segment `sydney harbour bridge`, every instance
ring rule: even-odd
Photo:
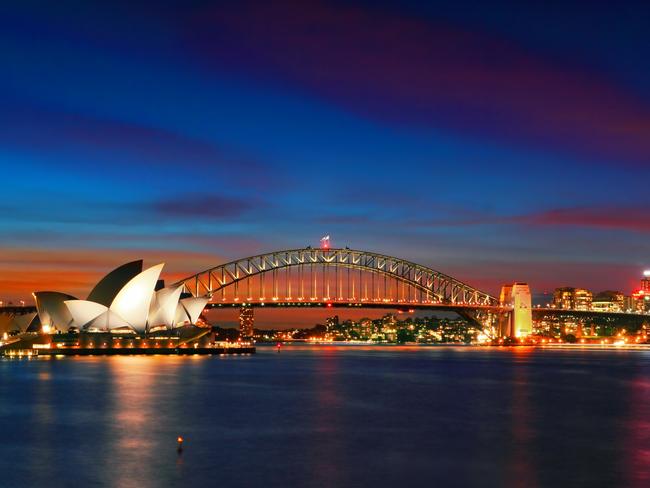
[[[393,309],[403,311],[425,310],[454,312],[483,330],[491,337],[515,336],[532,333],[532,316],[574,315],[579,318],[587,316],[626,316],[640,322],[645,319],[635,314],[557,310],[549,308],[532,308],[529,294],[527,302],[503,301],[503,295],[498,298],[437,270],[402,259],[377,253],[346,248],[308,248],[278,251],[240,259],[216,266],[179,281],[190,295],[209,297],[207,308],[242,307],[289,307],[299,309],[305,307],[370,308]]]

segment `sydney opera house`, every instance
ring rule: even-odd
[[[141,334],[173,329],[196,323],[208,300],[207,298],[182,297],[182,285],[174,288],[165,287],[159,277],[165,264],[159,264],[143,271],[143,260],[138,260],[123,265],[110,272],[96,284],[85,300],[61,292],[41,291],[34,293],[37,312],[15,318],[21,331],[30,332],[67,332],[73,330],[88,332],[115,332]]]
[[[38,319],[43,330],[52,330],[67,331],[72,327],[88,332],[99,332],[116,331],[143,334],[195,324],[207,302],[208,298],[181,297],[182,285],[174,288],[165,287],[159,277],[165,264],[159,264],[144,270],[142,259],[122,265],[108,274],[96,284],[84,301],[63,293],[46,291],[34,293]]]
[[[33,349],[81,350],[98,352],[128,348],[148,353],[150,348],[165,348],[176,351],[189,345],[205,347],[209,346],[211,327],[201,323],[200,316],[207,303],[208,298],[197,298],[183,292],[183,286],[166,287],[160,277],[164,264],[159,264],[143,270],[143,260],[138,260],[123,265],[110,272],[96,284],[84,300],[64,293],[51,291],[41,291],[33,293],[37,312],[0,319],[0,331],[7,347],[9,334],[17,339],[14,348],[26,346]]]

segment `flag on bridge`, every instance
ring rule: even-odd
[[[321,249],[329,249],[330,247],[330,237],[328,234],[320,239],[321,247]]]

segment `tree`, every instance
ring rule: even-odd
[[[567,334],[564,338],[564,341],[568,343],[577,343],[577,339],[575,335],[571,334]]]
[[[401,328],[397,330],[396,339],[397,343],[415,342],[415,336],[412,331],[409,330],[405,328]]]

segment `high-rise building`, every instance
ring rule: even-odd
[[[502,305],[512,307],[513,309],[509,331],[503,331],[508,335],[513,335],[516,337],[526,337],[532,333],[532,300],[529,285],[525,283],[515,283],[511,285],[504,285],[501,290],[500,301]]]
[[[573,299],[574,295],[574,288],[564,287],[566,288],[559,288],[555,289],[553,296],[553,307],[560,309],[570,309],[574,308],[574,303]]]
[[[640,290],[645,292],[645,294],[650,294],[650,270],[646,270],[643,274],[643,277],[641,281],[641,286]]]
[[[239,327],[240,337],[243,339],[252,339],[254,335],[254,308],[247,306],[245,306],[240,309],[239,322]]]
[[[577,288],[575,291],[575,310],[590,310],[592,306],[593,296],[592,292],[586,289]]]
[[[650,311],[650,269],[643,272],[643,277],[640,282],[640,288],[632,294],[631,300],[630,309],[637,312],[646,312]]]
[[[567,287],[557,288],[554,293],[553,304],[556,308],[570,310],[591,310],[593,298],[592,292],[586,289]]]

